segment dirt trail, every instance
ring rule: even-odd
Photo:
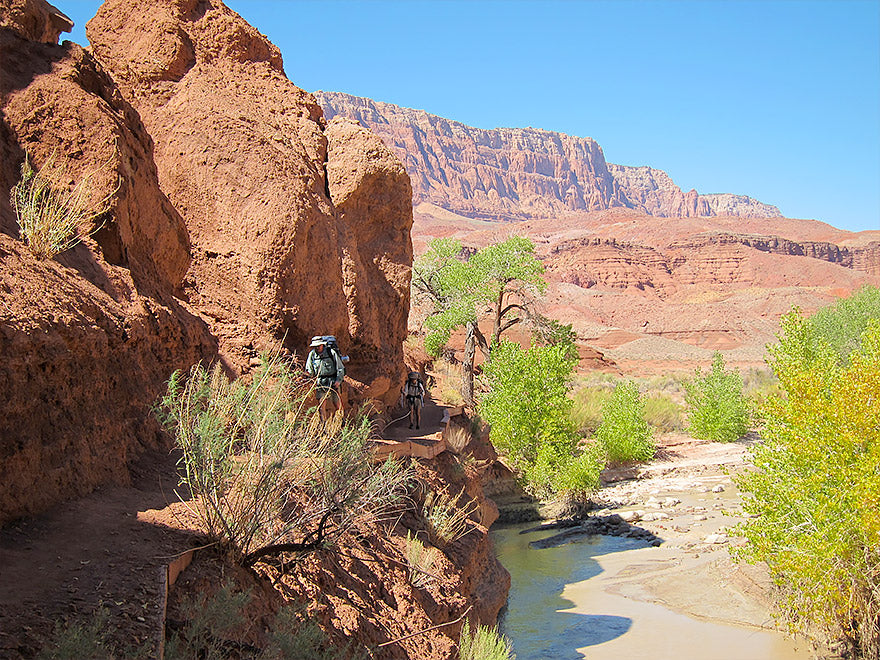
[[[163,591],[159,572],[175,555],[201,542],[194,534],[172,529],[173,515],[167,504],[177,501],[174,460],[169,455],[154,454],[141,460],[141,469],[131,487],[100,490],[84,498],[67,503],[40,517],[25,519],[0,529],[0,658],[31,658],[56,625],[74,622],[81,617],[80,623],[94,623],[93,611],[101,607],[113,623],[111,636],[128,647],[145,645],[152,653],[157,648]]]
[[[92,613],[101,607],[113,623],[112,638],[124,646],[145,646],[152,653],[157,647],[163,591],[159,572],[178,554],[206,542],[201,536],[178,529],[187,526],[176,521],[182,506],[174,492],[177,486],[175,459],[170,454],[152,453],[139,461],[131,488],[106,488],[65,504],[40,517],[24,519],[0,529],[0,660],[33,657],[57,624],[95,621]],[[381,435],[394,441],[439,439],[444,408],[428,398],[422,413],[421,429],[408,429],[408,418],[397,420]]]
[[[408,440],[428,440],[439,439],[439,435],[442,430],[442,419],[446,407],[438,404],[428,394],[425,398],[425,404],[421,412],[421,418],[420,429],[409,429],[409,416],[401,411],[395,410],[396,419],[384,429],[381,435],[384,439],[401,442]]]

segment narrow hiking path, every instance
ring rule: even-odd
[[[407,412],[395,409],[392,423],[387,426],[381,434],[384,440],[403,442],[409,440],[433,440],[438,438],[443,428],[443,421],[444,411],[449,407],[435,402],[429,392],[425,399],[424,407],[422,408],[420,429],[409,428],[409,416]]]

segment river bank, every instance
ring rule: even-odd
[[[593,497],[602,507],[590,515],[612,529],[615,536],[592,534],[596,524],[526,533],[535,523],[502,527],[492,531],[499,559],[513,576],[508,608],[500,623],[512,640],[519,659],[558,658],[566,659],[673,658],[679,660],[805,660],[818,656],[806,639],[792,639],[777,629],[773,616],[773,587],[764,567],[733,562],[728,548],[742,542],[728,530],[744,517],[732,475],[748,466],[748,448],[755,439],[726,444],[704,443],[682,435],[661,438],[657,459],[649,464],[606,471],[606,486]]]

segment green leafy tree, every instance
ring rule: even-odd
[[[723,357],[720,352],[715,352],[711,367],[705,378],[698,368],[694,380],[685,384],[685,400],[688,410],[689,432],[694,438],[722,442],[730,442],[738,439],[748,432],[750,420],[750,406],[743,390],[743,381],[741,375],[735,370],[726,370]]]
[[[850,331],[835,326],[833,309],[816,325],[795,311],[784,318],[780,343],[771,348],[769,360],[784,393],[768,400],[762,411],[765,422],[763,442],[751,451],[755,470],[737,477],[737,484],[744,493],[744,511],[753,515],[737,528],[749,541],[739,552],[747,560],[765,562],[784,595],[782,606],[793,627],[805,632],[819,630],[849,646],[847,657],[880,658],[880,484],[880,347],[880,319],[870,320],[859,341],[842,343],[836,340]],[[843,311],[839,323],[848,323],[850,310]],[[826,323],[831,332],[816,330]],[[858,346],[846,356],[846,346]]]
[[[595,453],[578,449],[578,437],[570,416],[572,402],[568,397],[568,388],[576,362],[562,346],[536,346],[523,350],[517,343],[501,340],[483,369],[488,389],[480,398],[478,409],[481,415],[491,426],[492,443],[506,454],[522,475],[527,488],[539,495],[548,495],[562,491],[578,495],[595,488],[598,483],[598,473],[601,468]]]
[[[503,332],[526,318],[530,297],[544,291],[546,285],[540,276],[544,268],[534,255],[534,246],[528,239],[514,237],[471,254],[456,239],[433,239],[426,254],[414,262],[412,283],[414,300],[430,305],[431,311],[425,322],[428,333],[424,344],[429,353],[436,355],[447,342],[453,330],[462,326],[465,330],[465,358],[462,368],[462,395],[467,405],[473,405],[474,364],[477,344],[488,354],[491,346],[498,342]],[[493,333],[490,342],[483,336],[478,326],[480,315],[493,314]]]
[[[610,399],[602,408],[602,420],[596,432],[596,440],[610,463],[617,463],[635,460],[650,460],[654,455],[655,449],[652,439],[652,431],[645,419],[644,406],[636,384],[631,381],[622,381],[616,385]]]
[[[526,302],[546,292],[546,282],[541,278],[544,268],[534,255],[535,245],[530,239],[514,236],[501,243],[490,245],[478,251],[470,261],[470,265],[478,272],[478,278],[484,283],[488,305],[492,307],[493,327],[490,346],[497,344],[504,331],[528,318],[530,311]]]

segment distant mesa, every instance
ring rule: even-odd
[[[732,216],[759,218],[781,217],[780,209],[743,195],[683,192],[664,171],[645,166],[637,167],[607,163],[600,145],[591,138],[532,128],[502,128],[483,130],[417,110],[337,92],[315,92],[327,120],[340,115],[354,119],[380,136],[404,163],[413,183],[413,205],[428,203],[469,218],[497,221],[520,221],[620,208],[638,211],[657,217],[699,217]]]

